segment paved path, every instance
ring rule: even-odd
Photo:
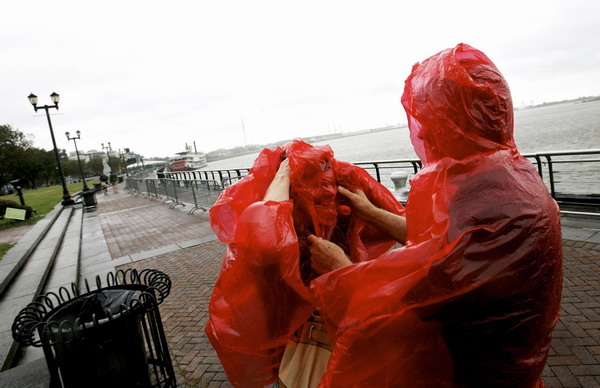
[[[580,241],[564,240],[563,248],[564,256],[564,274],[563,297],[561,304],[561,317],[553,333],[552,347],[546,368],[543,374],[546,387],[600,387],[600,244]]]
[[[208,226],[207,213],[198,213],[189,217],[184,209],[170,209],[156,201],[119,193],[100,197],[99,218],[113,257],[123,260],[123,255],[135,256],[147,258],[126,264],[120,268],[155,268],[168,273],[173,281],[172,293],[161,307],[167,336],[179,376],[178,381],[189,387],[229,387],[219,362],[204,333],[203,328],[208,318],[207,306],[225,248],[223,244],[215,240]],[[573,227],[576,223],[567,219],[564,234],[573,240],[564,240],[565,278],[561,319],[556,328],[551,352],[543,376],[547,387],[600,387],[600,264],[599,221],[584,222],[585,229]],[[168,253],[159,250],[168,249]],[[186,243],[193,245],[186,248]]]
[[[217,357],[204,334],[204,326],[208,318],[208,303],[220,266],[225,247],[214,236],[208,225],[208,214],[199,212],[189,217],[185,208],[169,209],[168,205],[141,197],[134,197],[122,191],[98,196],[99,207],[96,212],[86,214],[84,221],[84,233],[82,261],[82,273],[88,275],[112,268],[154,268],[169,274],[173,283],[171,293],[160,308],[180,387],[230,387]],[[574,227],[578,223],[569,221],[562,235],[571,239],[564,241],[565,278],[561,318],[555,330],[553,345],[543,377],[547,387],[600,387],[600,240],[600,221],[584,222],[585,229]]]
[[[4,229],[0,229],[0,243],[16,243],[22,237],[32,228],[34,224],[26,224],[21,226],[10,228]]]
[[[225,250],[225,245],[217,240],[209,225],[208,214],[198,211],[191,215],[187,215],[188,209],[178,207],[170,210],[168,205],[139,196],[134,197],[121,191],[97,196],[99,204],[95,215],[103,231],[108,249],[118,269],[133,268],[141,269],[148,268],[158,269],[169,275],[172,281],[171,293],[160,307],[167,339],[172,354],[179,387],[230,387],[217,356],[203,331],[208,318],[208,304]]]

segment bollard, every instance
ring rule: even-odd
[[[394,185],[394,190],[393,195],[401,202],[406,202],[408,195],[409,190],[407,188],[408,173],[401,171],[396,171],[391,174],[390,177]]]
[[[9,182],[9,183],[13,185],[13,186],[17,192],[16,196],[17,195],[19,197],[20,203],[23,206],[25,206],[25,202],[23,197],[22,188],[22,180],[20,179],[16,179]]]

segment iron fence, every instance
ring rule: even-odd
[[[586,149],[588,150],[553,151],[523,154],[536,168],[552,196],[559,204],[594,207],[600,208],[600,149]],[[248,174],[251,168],[238,168],[221,170],[205,170],[164,173],[164,178],[154,179],[128,178],[125,187],[131,192],[154,199],[161,199],[163,203],[170,203],[170,208],[190,206],[189,215],[198,210],[206,211],[213,205],[224,188],[234,183]],[[420,159],[399,159],[397,160],[361,161],[353,163],[367,170],[378,181],[392,191],[400,201],[404,201],[410,188],[410,179],[423,167]]]

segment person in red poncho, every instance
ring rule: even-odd
[[[552,331],[558,319],[562,282],[561,232],[558,208],[532,165],[518,153],[513,138],[513,108],[507,83],[492,62],[481,52],[465,44],[460,44],[415,65],[407,80],[402,101],[408,116],[411,139],[424,167],[412,180],[406,208],[407,236],[405,247],[388,253],[374,261],[351,266],[330,243],[321,239],[311,248],[312,258],[322,273],[328,267],[343,268],[316,279],[312,284],[312,292],[329,325],[334,328],[336,344],[321,386],[476,387],[542,387],[540,376],[549,351]],[[363,195],[340,190],[377,223],[381,222]]]
[[[261,201],[275,176],[283,151],[262,155],[264,163],[255,164],[250,179],[227,192],[211,213],[212,227],[229,248],[210,306],[211,319],[205,328],[232,384],[241,387],[257,387],[275,381],[287,338],[316,309],[320,311],[333,346],[320,387],[543,387],[540,377],[550,346],[552,330],[558,320],[562,282],[561,230],[558,209],[532,164],[520,155],[513,140],[513,107],[507,83],[492,62],[482,52],[461,43],[414,66],[406,82],[402,101],[408,116],[412,143],[424,166],[413,178],[405,212],[386,200],[388,195],[354,169],[336,163],[330,156],[296,144],[286,153],[290,167],[290,200]],[[350,224],[333,221],[319,214],[342,203],[353,207]],[[300,268],[306,259],[318,275],[302,280]],[[348,239],[336,239],[337,234],[327,233],[341,224],[348,225]],[[405,243],[404,247],[382,253],[389,245],[382,235]],[[300,194],[304,186],[326,188],[310,198]],[[314,168],[299,172],[304,163]],[[313,211],[298,211],[303,206]]]
[[[324,339],[327,335],[320,323],[316,323],[314,303],[308,285],[318,275],[310,266],[309,239],[311,235],[326,239],[340,246],[351,261],[356,263],[373,259],[388,251],[394,243],[392,239],[349,211],[349,201],[337,192],[338,185],[361,191],[380,208],[395,214],[403,214],[403,207],[386,188],[360,167],[333,159],[333,152],[329,146],[315,146],[296,140],[282,147],[262,150],[249,174],[235,184],[226,188],[210,211],[211,226],[221,241],[227,244],[227,252],[209,304],[210,319],[206,326],[206,333],[220,359],[229,380],[235,387],[261,387],[278,380],[285,349],[302,325],[308,337]],[[319,358],[319,368],[304,376],[317,383],[326,365],[327,354]],[[284,380],[295,379],[294,375],[305,367],[295,362],[299,369],[289,368]],[[299,353],[293,352],[294,359],[298,360]]]

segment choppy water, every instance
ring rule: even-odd
[[[600,148],[600,101],[584,103],[569,103],[515,111],[515,140],[521,153],[545,151],[572,150]],[[333,148],[336,159],[352,162],[416,158],[409,138],[408,127],[391,130],[333,139],[321,144],[328,144]],[[560,185],[569,186],[570,193],[586,193],[593,192],[600,193],[600,163],[588,163],[579,165],[559,165],[557,169],[557,190],[561,190]],[[207,169],[247,168],[251,166],[258,153],[208,163]],[[391,183],[387,177],[381,180],[386,186],[391,187]],[[389,175],[392,171],[386,171],[383,175]]]
[[[523,153],[540,151],[600,148],[600,101],[585,103],[569,103],[516,111],[515,116],[515,140],[519,149]],[[332,148],[337,159],[353,162],[369,160],[384,160],[412,158],[416,157],[411,146],[407,127],[398,129],[333,139],[327,142]],[[207,169],[221,169],[250,167],[258,153],[208,163]]]

